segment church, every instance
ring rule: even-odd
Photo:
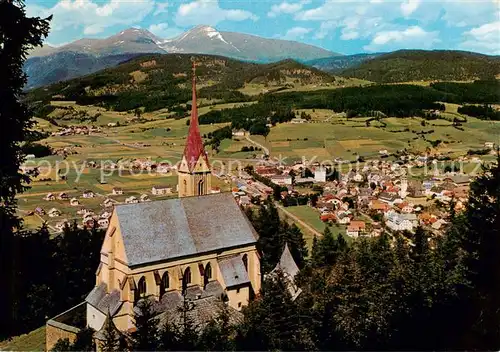
[[[111,319],[119,331],[130,331],[134,329],[134,308],[139,300],[147,297],[154,301],[154,309],[161,319],[176,320],[177,307],[187,298],[192,302],[198,316],[213,317],[219,312],[222,304],[229,306],[232,319],[241,319],[240,311],[261,288],[260,258],[256,247],[258,235],[230,193],[211,193],[211,173],[209,160],[200,134],[196,101],[196,84],[195,69],[193,64],[192,105],[190,125],[183,155],[178,170],[178,198],[142,203],[115,205],[100,253],[100,262],[96,270],[96,284],[83,303],[77,307],[86,317],[86,325],[94,329],[98,338],[106,319]],[[47,350],[61,337],[73,339],[65,319],[65,312],[47,322]]]

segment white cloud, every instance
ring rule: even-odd
[[[441,3],[440,4],[444,12],[442,19],[450,26],[458,27],[475,26],[480,25],[498,20],[500,8],[500,2],[495,0],[469,1],[446,0]],[[429,0],[428,0],[429,6],[437,5]]]
[[[169,7],[169,3],[167,2],[163,2],[165,3],[156,3],[156,8],[153,14],[153,16],[156,16],[164,13],[168,13],[168,9],[167,8]]]
[[[421,2],[421,0],[408,0],[400,5],[402,14],[406,17],[408,16],[417,10]]]
[[[325,21],[321,23],[319,30],[315,33],[314,38],[317,39],[324,39],[328,34],[331,30],[337,28],[339,24],[337,21]]]
[[[189,26],[202,24],[215,25],[220,22],[225,20],[232,21],[238,21],[251,20],[256,21],[259,17],[248,11],[237,9],[224,9],[219,6],[218,0],[197,0],[190,3],[180,5],[176,14],[175,19],[176,24],[180,26]]]
[[[45,17],[52,14],[51,31],[55,32],[59,31],[63,31],[68,28],[83,28],[83,33],[89,35],[101,33],[107,28],[116,25],[130,25],[138,23],[144,19],[154,8],[154,0],[137,0],[133,1],[121,0],[111,0],[103,4],[102,2],[89,0],[61,0],[50,8],[43,7],[38,5],[31,5],[27,6],[28,14]]]
[[[363,48],[368,51],[391,50],[414,48],[422,48],[426,49],[431,47],[440,41],[438,37],[439,33],[436,31],[428,32],[418,26],[413,26],[403,30],[381,31],[375,35],[370,44]]]
[[[152,33],[159,37],[167,39],[169,39],[177,36],[183,32],[182,29],[175,27],[171,27],[166,23],[161,23],[157,24],[154,24],[149,26],[148,30]]]
[[[495,22],[488,23],[478,27],[474,28],[464,33],[463,35],[465,38],[464,42],[460,46],[461,48],[466,50],[479,51],[485,53],[491,54],[498,55],[500,54],[500,20]]]
[[[284,35],[279,38],[289,40],[295,40],[304,38],[304,36],[312,31],[312,29],[310,28],[298,27],[294,27],[290,29]]]
[[[298,12],[295,17],[296,20],[311,21],[321,21],[319,32],[315,34],[315,38],[320,39],[324,39],[333,29],[342,28],[341,37],[342,40],[349,40],[368,37],[386,27],[391,20],[401,16],[398,6],[394,6],[394,2],[385,2],[381,0],[374,0],[362,2],[346,0],[326,0],[324,4],[318,7]]]
[[[301,10],[302,9],[305,2],[292,3],[285,1],[277,5],[272,5],[271,9],[268,13],[267,16],[272,18],[276,17],[281,14],[293,14]]]

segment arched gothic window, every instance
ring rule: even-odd
[[[202,195],[205,194],[204,189],[204,181],[202,180],[201,179],[198,183],[198,195]]]
[[[206,286],[211,278],[212,278],[212,273],[211,264],[209,263],[206,264],[204,271],[204,286]]]
[[[146,280],[144,276],[139,280],[137,290],[139,299],[142,298],[146,297],[147,290],[146,281]]]
[[[187,181],[185,178],[183,181],[184,193],[187,193]]]
[[[188,286],[191,282],[191,271],[189,267],[187,267],[184,272],[183,279],[183,292],[185,292]]]
[[[165,272],[162,277],[160,285],[160,298],[164,295],[170,286],[169,285],[169,276],[168,272]]]
[[[247,254],[244,254],[242,258],[243,263],[247,272],[248,272],[248,258]]]

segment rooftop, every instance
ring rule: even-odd
[[[235,201],[231,193],[218,193],[204,196],[162,200],[143,203],[119,205],[114,208],[123,240],[128,264],[132,266],[199,254],[227,248],[233,248],[256,243],[258,236],[254,229]]]

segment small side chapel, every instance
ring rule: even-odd
[[[211,187],[211,172],[208,156],[204,149],[199,127],[196,103],[196,87],[195,68],[193,64],[192,112],[186,144],[179,170],[179,198],[115,206],[101,249],[100,263],[96,271],[96,284],[83,303],[76,308],[84,311],[86,318],[85,324],[95,330],[97,339],[107,319],[111,319],[119,331],[130,331],[134,329],[134,309],[139,300],[147,297],[154,301],[154,308],[161,321],[168,319],[175,322],[179,317],[178,309],[185,298],[192,301],[196,316],[206,319],[217,316],[222,305],[229,306],[231,319],[242,320],[240,311],[261,288],[260,258],[256,247],[258,236],[255,230],[230,193],[209,194]],[[64,322],[70,311],[63,313],[47,322],[47,349],[57,341],[54,336],[71,338]]]

